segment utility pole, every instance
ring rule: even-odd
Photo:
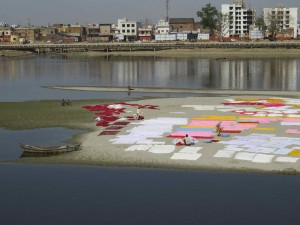
[[[166,20],[168,23],[169,19],[169,8],[170,10],[169,5],[169,0],[166,0],[166,14],[167,12]]]

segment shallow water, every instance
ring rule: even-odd
[[[27,130],[15,131],[0,129],[0,141],[1,145],[0,150],[0,161],[5,160],[3,161],[18,159],[22,155],[22,151],[19,145],[21,143],[32,145],[41,145],[41,146],[45,145],[47,146],[64,145],[66,140],[70,139],[71,136],[81,133],[83,131],[61,128],[45,128],[41,129],[35,129]]]
[[[83,224],[111,224],[136,225],[145,224],[203,224],[207,225],[214,224],[223,224],[264,225],[298,224],[300,217],[298,210],[300,199],[296,196],[300,187],[299,177],[257,174],[197,172],[185,171],[141,169],[88,167],[77,166],[2,165],[0,167],[0,206],[1,224],[8,224],[12,225],[27,224],[33,225],[38,224],[48,225]]]

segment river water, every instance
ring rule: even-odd
[[[61,86],[65,85],[96,86],[111,86],[156,87],[202,89],[243,90],[249,90],[296,91],[300,90],[300,58],[248,58],[236,59],[212,58],[208,59],[204,58],[168,58],[146,57],[90,57],[74,58],[48,57],[40,57],[9,59],[0,59],[0,101],[23,101],[41,99],[58,99],[62,98],[79,99],[104,98],[111,98],[111,93],[101,92],[84,92],[74,91],[70,92],[54,90],[43,88],[43,86]],[[173,97],[169,93],[168,96],[151,93],[137,94],[135,93],[134,97],[141,97],[147,95],[154,96]],[[114,98],[119,99],[126,98],[123,93],[114,93]]]
[[[23,224],[33,225],[38,224],[166,224],[241,224],[245,225],[250,224],[299,224],[300,217],[298,210],[300,199],[297,194],[300,187],[299,177],[262,174],[208,172],[117,168],[109,168],[85,166],[6,164],[6,160],[18,158],[21,153],[17,146],[18,142],[30,139],[38,141],[40,145],[61,143],[69,137],[79,132],[60,128],[23,131],[11,131],[0,129],[0,160],[5,161],[0,164],[0,224],[18,225]],[[44,88],[42,86],[73,85],[155,87],[203,89],[248,90],[298,91],[300,87],[300,58],[266,58],[230,59],[128,57],[97,57],[67,58],[42,56],[29,58],[0,59],[0,101],[22,101],[46,99],[60,100],[61,98],[78,99],[98,99],[113,98],[111,93],[97,92],[62,91]],[[120,92],[112,94],[116,100],[131,100],[145,96],[156,97],[176,97],[185,95],[143,93],[130,96]],[[50,144],[49,136],[52,140]]]

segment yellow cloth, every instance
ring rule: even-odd
[[[300,156],[300,150],[296,149],[294,150],[291,151],[291,153],[290,151],[288,155],[293,156]]]

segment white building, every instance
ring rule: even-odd
[[[266,25],[270,24],[272,18],[276,19],[282,26],[282,27],[281,31],[284,32],[284,31],[293,30],[293,38],[296,38],[297,36],[297,28],[298,12],[298,8],[286,8],[282,5],[279,5],[275,8],[264,8],[263,10],[264,14],[264,18]]]
[[[166,35],[164,34],[169,34],[170,30],[170,26],[168,21],[160,20],[155,24],[155,34],[161,34]]]
[[[221,12],[222,14],[227,16],[227,20],[223,21],[223,23],[228,23],[228,25],[222,25],[222,33],[224,37],[231,37],[236,36],[241,37],[248,36],[249,34],[249,26],[253,24],[255,19],[256,13],[257,12],[253,9],[247,9],[244,4],[243,0],[237,0],[232,4],[222,4],[221,7]]]
[[[250,39],[262,39],[264,38],[263,35],[262,31],[257,28],[253,28],[255,29],[250,29],[249,36]]]
[[[125,18],[123,19],[118,19],[118,24],[117,28],[119,31],[120,35],[124,35],[124,40],[129,41],[133,41],[137,40],[138,34],[138,28],[141,27],[140,23],[135,21],[129,21]]]
[[[8,27],[8,24],[4,22],[0,22],[0,27]]]

